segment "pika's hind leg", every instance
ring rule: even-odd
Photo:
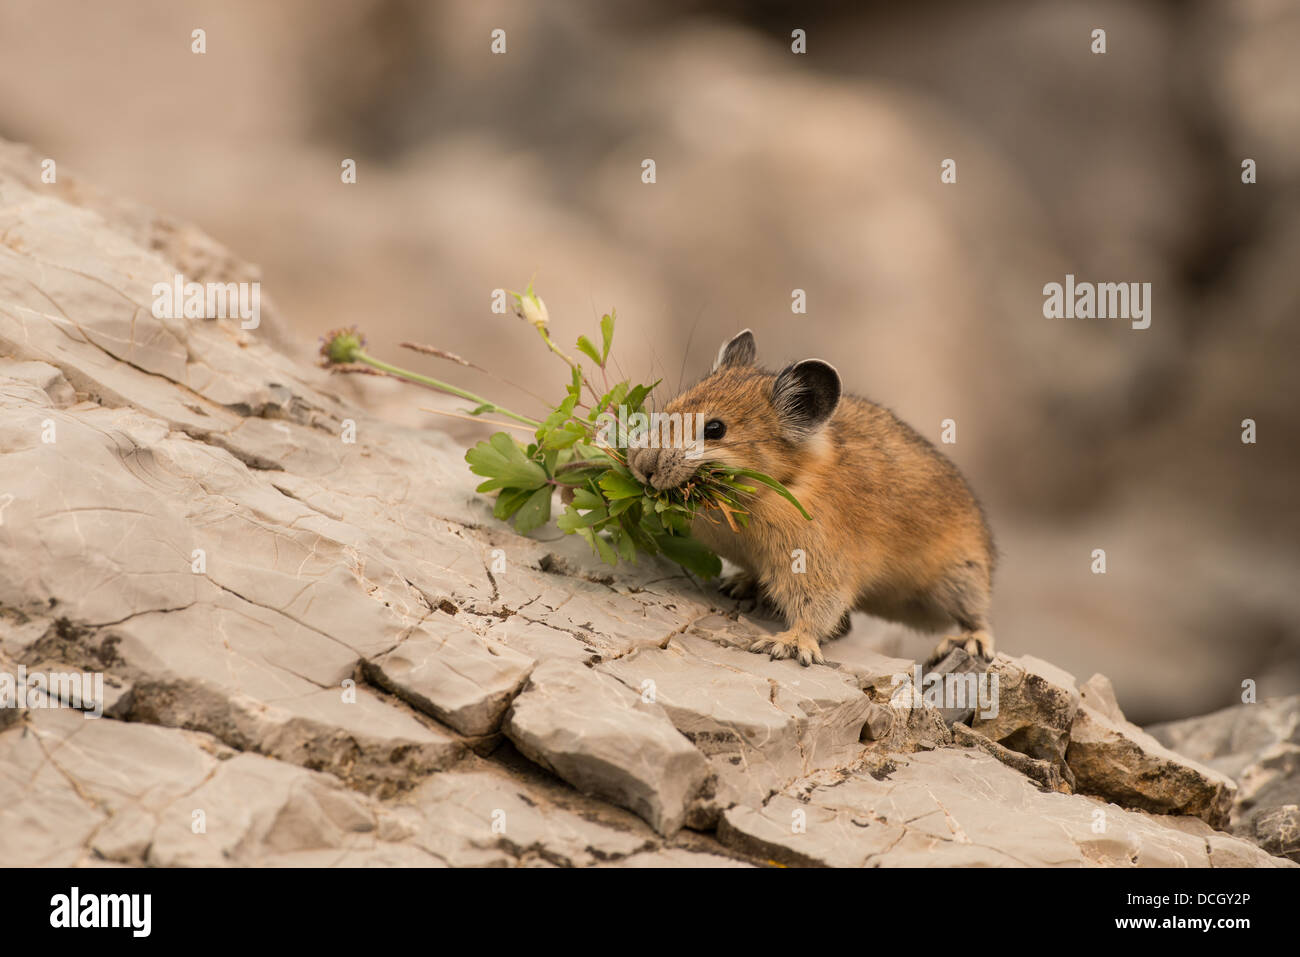
[[[755,614],[760,617],[778,617],[780,612],[773,602],[765,587],[752,572],[743,569],[723,576],[718,585],[718,592],[737,601],[738,611]]]
[[[991,660],[995,652],[994,638],[988,623],[991,585],[987,566],[975,561],[967,561],[948,575],[930,596],[934,605],[958,625],[961,633],[942,639],[927,660],[927,664],[935,664],[956,648],[963,648],[968,654]]]
[[[743,569],[722,576],[718,584],[718,590],[723,594],[738,601],[757,598],[759,591],[759,581],[750,571]]]
[[[970,630],[964,630],[961,634],[945,637],[936,647],[927,659],[927,665],[936,664],[956,648],[961,648],[974,657],[980,657],[991,660],[995,653],[993,635],[986,627]]]

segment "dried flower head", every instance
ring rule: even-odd
[[[365,339],[356,326],[332,330],[321,339],[320,354],[322,358],[322,365],[357,363],[365,344]]]

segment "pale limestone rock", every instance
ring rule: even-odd
[[[1151,726],[1145,730],[1168,748],[1234,778],[1238,787],[1231,814],[1231,832],[1252,840],[1271,852],[1300,862],[1300,738],[1300,695],[1231,707],[1201,717]]]
[[[699,795],[710,773],[703,755],[675,728],[660,705],[648,703],[614,678],[568,662],[545,662],[535,668],[523,692],[515,700],[503,726],[504,733],[528,756],[583,792],[603,797],[638,814],[660,834],[671,835],[682,826],[690,803]]]
[[[415,707],[467,735],[485,735],[496,731],[508,706],[523,685],[536,661],[505,646],[487,643],[472,632],[444,616],[435,616],[420,626],[393,649],[367,662],[367,672],[377,683],[399,695]]]
[[[860,737],[871,703],[850,677],[826,668],[803,668],[794,662],[774,662],[766,657],[717,645],[691,633],[673,639],[665,649],[645,649],[597,666],[597,670],[614,676],[638,694],[652,695],[678,729],[708,757],[717,775],[728,787],[727,795],[752,803],[761,803],[771,792],[812,771],[852,763],[858,757]]]
[[[892,758],[888,764],[773,797],[763,808],[737,807],[726,812],[718,834],[726,845],[787,865],[842,866],[1209,866],[1212,853],[1217,865],[1273,866],[1286,864],[1246,842],[1213,831],[1200,821],[1127,811],[1086,797],[1042,791],[1024,776],[979,752],[944,749]]]

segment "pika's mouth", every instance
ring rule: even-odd
[[[644,484],[661,491],[679,487],[693,475],[699,464],[698,459],[688,458],[683,450],[672,448],[629,448],[628,465],[634,476]]]

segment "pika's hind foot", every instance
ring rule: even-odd
[[[806,633],[789,630],[772,636],[766,636],[752,643],[749,650],[755,653],[768,653],[773,660],[795,658],[805,667],[813,663],[826,664],[817,640]]]
[[[991,660],[995,654],[993,635],[986,630],[981,629],[947,637],[942,640],[926,660],[926,665],[931,666],[939,662],[955,649],[960,648],[972,656]]]
[[[723,576],[719,581],[718,590],[726,596],[739,601],[757,598],[759,591],[759,585],[757,579],[747,571],[742,570]]]

